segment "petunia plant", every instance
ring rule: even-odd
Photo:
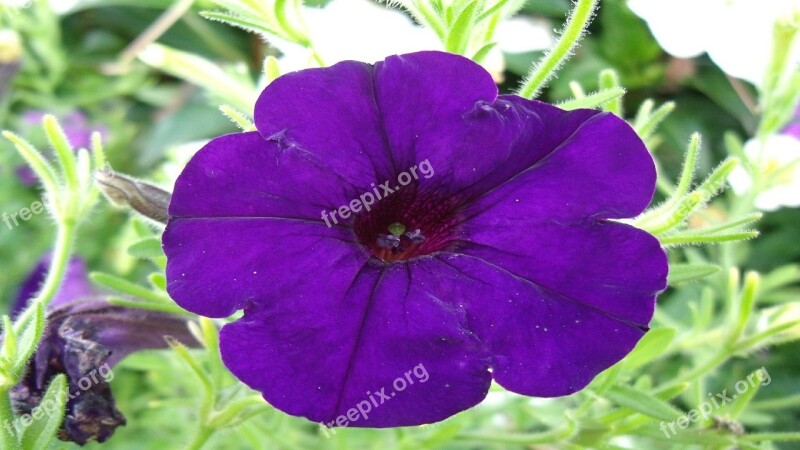
[[[797,432],[747,432],[754,412],[795,406],[800,400],[761,400],[758,393],[772,382],[768,368],[753,356],[764,349],[800,339],[800,307],[783,299],[800,277],[792,265],[767,273],[742,269],[744,242],[759,237],[756,198],[768,188],[760,162],[730,133],[723,161],[700,176],[701,135],[691,134],[676,181],[659,154],[661,124],[677,106],[647,99],[629,116],[619,75],[610,69],[597,73],[597,92],[571,82],[572,98],[554,105],[540,100],[545,88],[576,49],[601,1],[577,0],[556,42],[510,93],[503,93],[482,63],[494,45],[495,31],[524,4],[514,0],[413,0],[394,2],[441,41],[439,49],[387,56],[379,61],[343,61],[328,66],[303,23],[303,1],[217,0],[203,17],[254,32],[265,41],[288,42],[309,51],[310,68],[282,74],[275,54],[265,55],[261,77],[256,82],[237,66],[224,67],[194,54],[145,39],[135,57],[151,67],[199,86],[241,130],[210,139],[185,163],[171,188],[115,171],[107,164],[99,133],[93,134],[90,149],[74,149],[53,115],[44,117],[43,127],[56,156],[54,163],[15,133],[4,133],[38,177],[57,233],[51,254],[23,288],[18,309],[4,317],[0,365],[0,424],[31,421],[0,434],[0,448],[45,448],[55,437],[80,443],[107,440],[125,420],[105,378],[78,400],[70,394],[89,370],[112,366],[143,349],[171,348],[162,361],[149,365],[182,404],[191,403],[193,434],[180,442],[189,449],[210,448],[220,433],[241,433],[250,445],[357,448],[393,444],[404,448],[462,446],[593,448],[665,447],[764,448],[772,442],[800,442]],[[145,284],[112,273],[111,268],[89,274],[73,255],[77,229],[90,215],[101,193],[114,205],[132,210],[128,255],[149,261]],[[755,138],[763,140],[787,126],[798,104],[796,68],[782,47],[796,38],[798,23],[786,20],[775,26],[777,44],[761,95],[764,111]],[[712,375],[724,364],[734,365],[737,395],[728,396]],[[755,178],[746,196],[727,192],[728,179],[739,169]],[[44,403],[55,406],[54,413],[29,418]],[[397,428],[393,433],[362,429]]]

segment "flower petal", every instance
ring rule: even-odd
[[[610,114],[587,115],[584,111],[564,112],[553,107],[539,104],[534,109],[542,115],[556,116],[541,119],[549,128],[561,123],[572,125],[578,124],[570,135],[530,135],[530,141],[517,143],[514,163],[491,176],[494,187],[471,205],[470,209],[480,216],[500,218],[505,221],[524,220],[557,221],[566,222],[596,218],[626,218],[638,215],[650,204],[655,190],[656,172],[652,158],[641,140],[626,122]],[[540,155],[537,160],[525,160],[524,151],[527,147]],[[514,173],[512,168],[527,165],[525,170]],[[541,156],[540,148],[551,148],[545,156]]]
[[[463,315],[455,312],[451,305],[413,292],[414,286],[404,263],[388,266],[365,266],[346,290],[332,289],[307,290],[302,296],[288,297],[283,301],[247,310],[244,318],[223,328],[221,336],[221,352],[227,367],[240,379],[253,388],[259,390],[272,405],[288,413],[335,426],[337,417],[351,415],[349,427],[383,427],[417,425],[441,420],[480,402],[487,393],[491,379],[485,363],[475,356],[480,350],[480,342],[466,330]],[[371,409],[365,416],[357,412],[358,406]]]
[[[583,225],[566,226],[556,223],[514,222],[514,218],[503,218],[504,223],[470,222],[469,238],[462,243],[459,252],[482,259],[538,286],[615,315],[639,325],[647,325],[652,317],[655,297],[666,288],[667,260],[658,240],[645,232],[624,224],[608,222],[599,222]]]
[[[345,61],[323,69],[309,69],[287,74],[275,80],[266,87],[256,103],[254,118],[258,130],[266,140],[276,143],[287,153],[302,153],[325,169],[337,174],[349,183],[367,188],[377,178],[385,179],[392,173],[390,152],[383,134],[381,122],[374,96],[373,67],[368,64],[351,61]]]
[[[474,109],[477,103],[492,103],[497,97],[497,88],[490,74],[479,65],[464,57],[447,53],[428,51],[390,57],[375,64],[375,98],[380,111],[387,140],[392,150],[396,168],[402,171],[429,157],[435,168],[436,161],[449,166],[455,161],[454,157],[473,158],[443,145],[433,149],[420,145],[417,140],[434,130],[449,130],[453,120]]]
[[[170,221],[164,233],[163,242],[165,252],[168,257],[167,274],[169,295],[182,307],[197,314],[212,317],[226,317],[251,303],[263,303],[308,295],[314,292],[334,292],[350,280],[367,259],[366,253],[353,243],[351,233],[341,228],[327,228],[324,224],[292,219],[244,218],[178,218]]]
[[[211,141],[194,156],[177,180],[169,210],[171,217],[271,217],[317,221],[322,224],[321,211],[334,209],[348,202],[363,190],[353,187],[312,154],[296,151],[285,151],[274,143],[265,141],[256,131],[222,136]]]
[[[417,286],[426,291],[429,298],[448,303],[458,312],[465,315],[464,324],[481,341],[490,357],[494,380],[513,392],[527,395],[549,397],[571,394],[584,387],[598,374],[625,356],[646,331],[646,327],[628,321],[611,313],[544,288],[512,272],[471,256],[441,253],[435,256],[436,261],[426,261],[419,264],[413,274]],[[654,299],[641,299],[641,309],[652,310]]]

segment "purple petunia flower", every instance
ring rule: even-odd
[[[624,357],[648,329],[657,296],[666,287],[667,259],[657,240],[643,231],[608,219],[636,217],[653,197],[656,177],[653,160],[632,127],[613,115],[591,110],[564,111],[548,104],[499,93],[489,73],[468,59],[436,51],[394,56],[377,63],[343,62],[330,67],[287,74],[266,87],[255,107],[256,131],[215,138],[192,159],[177,181],[163,242],[168,259],[168,291],[181,307],[209,317],[225,317],[242,308],[245,316],[221,330],[221,349],[224,362],[233,373],[278,409],[332,426],[391,427],[435,422],[478,404],[486,395],[492,379],[512,392],[534,396],[562,396],[583,388],[600,372]],[[354,201],[387,181],[394,192],[368,207],[356,208]],[[400,391],[395,381],[423,366],[428,380]],[[425,162],[436,175],[416,177],[405,187],[394,181]],[[350,414],[367,399],[374,402],[368,414]],[[323,214],[339,210],[339,221],[328,226]]]
[[[20,384],[13,388],[11,395],[15,409],[21,414],[29,414],[40,403],[52,378],[60,373],[66,374],[69,386],[65,417],[58,435],[59,439],[76,442],[82,445],[91,440],[102,442],[111,437],[117,427],[126,423],[125,418],[117,408],[109,383],[113,377],[112,367],[126,356],[136,351],[153,348],[167,348],[164,335],[169,335],[190,345],[197,344],[189,331],[184,318],[165,313],[115,306],[89,285],[84,262],[76,258],[69,262],[65,277],[56,296],[48,307],[46,327],[39,345]],[[11,309],[11,315],[19,314],[38,290],[46,277],[49,258],[44,258],[24,282]],[[20,425],[7,422],[1,425],[9,429]]]

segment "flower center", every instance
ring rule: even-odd
[[[413,186],[408,186],[406,191],[399,191],[375,204],[370,211],[363,212],[356,217],[354,223],[354,230],[360,241],[375,257],[387,262],[408,260],[412,258],[446,250],[452,246],[457,238],[458,215],[456,201],[437,195],[431,195],[420,192]]]

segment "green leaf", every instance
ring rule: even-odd
[[[477,63],[481,63],[489,53],[497,45],[495,42],[491,42],[485,45],[474,54],[471,59]]]
[[[719,272],[720,267],[712,264],[671,264],[668,278],[668,282],[670,286],[697,280],[707,277]]]
[[[618,405],[626,407],[650,417],[666,421],[674,421],[684,413],[666,402],[661,400],[645,391],[626,386],[615,386],[605,393],[605,397]]]
[[[166,286],[167,282],[164,274],[156,272],[149,275],[148,280],[153,287],[157,289],[162,291],[166,291]]]
[[[199,14],[206,19],[223,23],[261,36],[265,38],[272,36],[286,37],[279,31],[273,28],[267,26],[261,21],[256,19],[233,14],[226,13],[221,11],[203,11]]]
[[[121,278],[106,273],[98,272],[94,272],[89,275],[90,280],[96,283],[114,290],[148,301],[156,303],[164,303],[173,304],[172,300],[166,296]]]
[[[474,21],[474,15],[479,1],[473,1],[461,11],[449,32],[445,44],[446,50],[452,53],[463,54],[466,50]]]
[[[606,69],[599,74],[599,85],[601,90],[606,90],[621,89],[620,81],[617,72],[611,69]],[[622,101],[621,102],[621,96],[607,102],[604,106],[604,110],[612,113],[620,117],[624,117]]]
[[[673,234],[659,237],[660,242],[665,246],[674,245],[705,245],[748,240],[758,237],[760,233],[757,231],[741,231],[743,232],[721,233],[714,234],[696,233],[690,232]]]
[[[661,327],[652,329],[646,333],[627,357],[623,361],[626,369],[634,369],[642,366],[657,358],[667,349],[674,338],[676,333],[674,328]]]
[[[34,309],[34,314],[30,316],[30,320],[25,323],[14,323],[14,332],[17,337],[17,350],[13,364],[13,375],[16,381],[20,379],[24,373],[24,369],[35,350],[41,338],[45,324],[45,309],[43,303],[39,302],[28,307]]]
[[[150,44],[138,54],[139,59],[148,65],[184,80],[202,87],[240,110],[252,110],[254,100],[258,97],[255,88],[230,75],[219,66],[204,58],[194,54],[177,50],[160,44]]]
[[[67,185],[72,191],[76,191],[80,185],[79,181],[77,163],[73,149],[66,136],[62,128],[55,117],[51,115],[45,115],[43,122],[44,129],[49,141],[54,149],[64,173]]]
[[[128,253],[132,256],[138,258],[146,258],[144,259],[164,257],[164,253],[161,244],[161,240],[158,238],[145,238],[131,245],[128,249]]]
[[[221,105],[219,108],[221,112],[235,124],[243,131],[255,131],[256,128],[252,121],[248,116],[232,107],[228,105]],[[266,61],[270,61],[270,58],[275,59],[273,57],[269,57]]]
[[[637,124],[635,128],[638,134],[644,139],[649,138],[655,131],[660,123],[675,109],[676,105],[674,102],[667,102],[663,104],[653,112],[645,117],[642,117],[637,120]]]
[[[17,344],[16,337],[10,317],[4,314],[2,318],[3,322],[3,332],[2,355],[5,359],[12,361],[17,352]]]
[[[65,408],[67,397],[67,383],[65,374],[59,374],[53,378],[48,388],[39,405],[33,409],[32,414],[33,420],[23,433],[21,440],[21,445],[24,450],[42,450],[47,448],[50,442],[54,440],[55,436],[59,429],[65,413]]]
[[[556,106],[569,111],[579,109],[592,109],[597,108],[624,95],[626,91],[624,89],[617,87],[598,91],[587,95],[581,98],[577,98],[560,103]]]

